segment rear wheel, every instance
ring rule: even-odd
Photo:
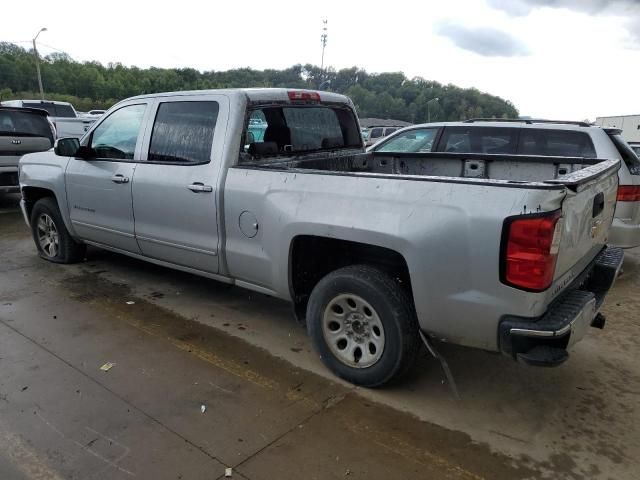
[[[327,275],[317,284],[310,296],[307,312],[307,326],[314,345],[325,365],[337,375],[355,384],[370,387],[380,386],[403,375],[414,364],[420,345],[417,321],[411,299],[395,280],[377,268],[363,265],[342,268]]]
[[[64,224],[63,220],[56,202],[52,197],[46,197],[37,201],[33,208],[31,215],[31,223],[32,233],[39,255],[43,258],[50,261],[58,263],[73,263],[83,260],[86,250],[86,246],[74,240],[69,233]]]

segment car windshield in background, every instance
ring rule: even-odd
[[[361,147],[362,141],[355,117],[349,109],[337,107],[310,106],[274,107],[270,106],[252,110],[246,129],[245,151],[253,156],[290,154],[350,147],[357,148]]]
[[[75,113],[73,109],[70,105],[58,104],[50,102],[23,102],[24,107],[36,108],[40,109],[45,110],[53,117],[72,118],[76,117]]]
[[[46,119],[43,115],[26,111],[22,112],[12,110],[0,111],[0,136],[19,136],[42,137],[48,138],[53,141],[52,132]]]
[[[426,128],[424,129],[415,129],[403,132],[399,134],[380,146],[376,151],[383,152],[413,153],[428,152],[432,150],[434,140],[437,129],[433,128]]]
[[[438,147],[438,151],[456,153],[513,154],[549,156],[562,156],[592,158],[596,157],[594,146],[588,134],[570,130],[488,127],[471,126],[467,127],[446,127]]]

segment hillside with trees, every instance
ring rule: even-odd
[[[189,68],[147,68],[127,67],[118,63],[76,62],[65,54],[55,53],[40,59],[46,99],[71,101],[78,110],[107,108],[121,99],[135,95],[165,91],[242,87],[279,87],[320,88],[346,94],[352,98],[361,117],[391,118],[415,123],[427,121],[429,107],[432,121],[460,120],[475,117],[506,118],[516,117],[519,113],[512,103],[501,98],[481,92],[473,88],[465,89],[452,85],[445,85],[419,77],[409,79],[402,73],[370,73],[356,67],[336,71],[330,68],[325,71],[314,65],[295,65],[283,70],[242,68],[225,71],[200,71]],[[32,51],[10,43],[0,42],[0,100],[19,98],[39,98],[34,56]]]

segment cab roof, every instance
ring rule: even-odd
[[[245,96],[252,102],[283,101],[290,102],[288,91],[311,93],[320,95],[321,102],[326,102],[352,104],[350,100],[347,96],[332,92],[294,88],[229,88],[227,89],[216,89],[167,92],[148,94],[131,97],[125,100],[153,98],[171,96],[186,96],[216,94],[222,94],[232,96]]]

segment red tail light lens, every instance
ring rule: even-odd
[[[620,185],[618,188],[617,197],[617,201],[625,202],[629,202],[640,201],[640,185]]]
[[[321,100],[319,92],[296,91],[288,91],[288,96],[290,100],[316,101],[320,101]]]
[[[514,217],[505,224],[504,229],[502,268],[502,281],[510,286],[531,291],[545,291],[552,283],[554,275],[561,233],[560,223],[561,211],[556,211],[549,214],[530,216]]]

